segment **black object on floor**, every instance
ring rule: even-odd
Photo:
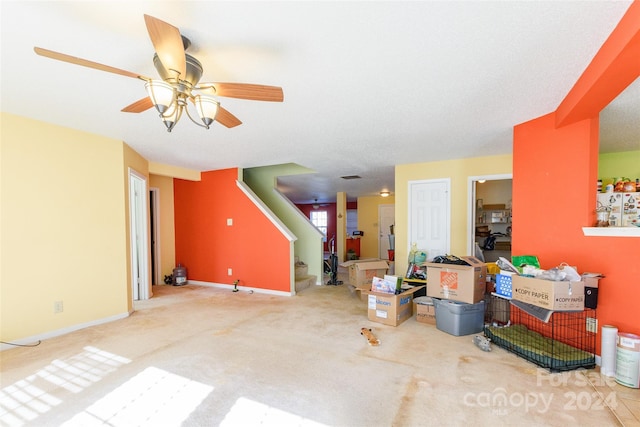
[[[337,280],[338,263],[338,259],[335,253],[335,236],[331,238],[330,243],[331,253],[328,261],[329,265],[330,273],[330,279],[327,283],[327,285],[340,285],[344,282]]]

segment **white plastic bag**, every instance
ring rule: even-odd
[[[566,264],[567,263],[563,263],[558,267],[561,271],[565,272],[566,276],[564,280],[573,281],[580,281],[581,277],[577,272],[575,268]]]

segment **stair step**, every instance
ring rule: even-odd
[[[300,264],[295,266],[295,276],[296,278],[300,277],[304,277],[308,276],[308,265],[304,264]]]
[[[308,276],[296,277],[295,286],[296,293],[297,292],[301,291],[313,285],[315,285],[317,277],[314,275],[306,275]]]

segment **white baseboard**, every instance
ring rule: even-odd
[[[290,292],[279,291],[259,288],[247,287],[242,286],[238,286],[237,289],[244,292],[252,292],[264,294],[283,296],[291,296],[295,295]],[[189,279],[187,284],[191,284],[205,286],[233,290],[234,286],[233,285],[210,282],[198,281]]]
[[[60,336],[79,330],[89,327],[111,322],[113,321],[122,319],[127,317],[131,314],[128,312],[84,323],[77,324],[64,328],[47,332],[42,334],[10,341],[14,344],[28,346],[44,340]],[[8,349],[15,348],[15,346],[10,344],[0,343],[0,352]]]

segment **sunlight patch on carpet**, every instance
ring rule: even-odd
[[[213,387],[189,379],[154,367],[149,367],[144,370],[114,390],[62,425],[66,427],[79,426],[85,427],[100,426],[126,427],[131,426],[177,426],[184,422],[197,406],[213,391]]]
[[[265,426],[327,427],[326,425],[313,421],[261,403],[256,402],[246,398],[239,398],[220,424],[220,427],[233,427],[256,426],[258,425]]]
[[[36,419],[43,414],[62,403],[73,394],[79,393],[100,380],[123,365],[132,362],[128,359],[87,345],[83,352],[66,359],[55,359],[48,365],[35,373],[0,390],[0,424],[4,426],[18,427]]]

